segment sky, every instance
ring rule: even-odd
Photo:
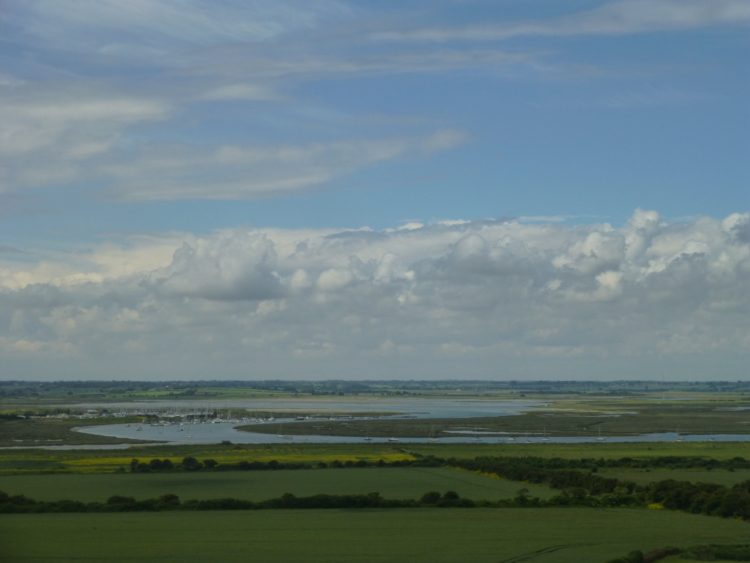
[[[750,360],[750,0],[447,0],[384,2],[357,0],[0,0],[0,379],[660,379],[747,379]]]

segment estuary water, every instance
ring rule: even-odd
[[[451,435],[432,438],[389,438],[294,434],[295,418],[314,413],[316,417],[327,416],[339,418],[344,413],[356,413],[357,418],[455,418],[490,417],[514,415],[548,405],[540,401],[473,398],[386,397],[336,398],[325,398],[222,400],[161,400],[132,402],[75,404],[79,408],[108,408],[111,412],[136,413],[151,413],[169,416],[188,413],[204,413],[229,409],[245,409],[250,417],[259,412],[278,413],[276,418],[269,422],[270,413],[265,416],[266,423],[272,428],[270,433],[249,432],[237,430],[237,426],[259,422],[254,420],[200,423],[178,422],[167,424],[121,424],[85,426],[74,429],[80,432],[119,439],[146,440],[156,444],[214,444],[224,442],[240,444],[317,443],[469,443],[489,444],[522,443],[670,442],[750,441],[750,434],[681,435],[674,432],[623,436],[554,436],[495,432],[455,431]],[[47,446],[56,449],[65,449],[69,446]],[[87,446],[98,449],[103,446]]]
[[[683,435],[672,432],[626,436],[548,436],[493,433],[454,435],[449,437],[431,438],[380,438],[316,435],[297,435],[285,433],[293,430],[292,419],[269,422],[274,429],[279,428],[279,434],[272,434],[241,431],[236,429],[237,423],[230,422],[157,426],[130,424],[120,424],[83,427],[75,429],[80,432],[115,438],[125,438],[157,441],[163,444],[215,444],[224,441],[240,444],[319,443],[433,443],[455,444],[468,443],[493,444],[578,443],[673,442],[677,441],[694,442],[705,442],[750,441],[750,435],[740,434]]]

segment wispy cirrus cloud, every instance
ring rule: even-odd
[[[269,85],[261,83],[228,83],[210,87],[205,91],[196,96],[196,100],[209,101],[234,101],[238,100],[253,101],[270,101],[279,99],[280,95],[276,92]]]
[[[496,41],[522,37],[559,37],[583,35],[621,35],[662,31],[685,30],[722,25],[750,25],[750,4],[744,0],[621,0],[606,3],[594,9],[547,20],[530,20],[511,23],[470,25],[450,27],[420,28],[374,32],[371,37],[376,40],[446,42],[451,41]]]
[[[295,50],[290,52],[261,51],[249,49],[245,46],[234,46],[196,56],[190,69],[183,70],[189,76],[211,76],[217,78],[239,76],[252,76],[259,80],[298,79],[308,77],[343,77],[347,76],[412,73],[435,73],[467,69],[509,69],[515,66],[532,67],[538,63],[539,57],[532,52],[493,49],[471,50],[444,49],[436,50],[417,49],[372,53],[355,51],[343,54],[320,54],[313,51],[300,53]]]
[[[414,157],[452,148],[466,142],[467,134],[456,130],[442,129],[426,134],[353,138],[322,142],[265,144],[260,142],[202,144],[158,141],[150,141],[148,135],[137,135],[138,128],[172,122],[197,102],[256,101],[280,101],[279,95],[264,85],[237,83],[214,87],[194,95],[182,93],[178,98],[166,94],[145,96],[120,92],[94,84],[89,88],[61,83],[54,89],[39,91],[35,83],[18,81],[21,86],[0,91],[0,156],[6,164],[0,169],[0,193],[16,193],[36,187],[63,187],[91,180],[110,186],[109,193],[122,200],[241,199],[290,193],[322,185],[331,180],[376,163],[406,157]]]
[[[0,171],[0,192],[15,192],[30,187],[60,185],[79,179],[89,173],[88,165],[93,158],[111,153],[126,130],[140,124],[163,120],[172,112],[172,105],[161,100],[110,92],[72,91],[66,88],[40,94],[32,84],[8,93],[0,93],[0,158],[5,162]]]
[[[98,142],[103,142],[117,132],[117,128],[140,122],[162,119],[167,116],[170,110],[169,105],[158,101],[114,94],[95,96],[70,93],[67,99],[56,96],[33,100],[5,98],[0,107],[0,118],[4,124],[0,136],[0,155],[17,156],[51,147],[60,149],[72,156],[87,156]],[[77,141],[70,142],[73,136],[78,137]]]
[[[0,170],[0,192],[11,193],[38,187],[65,187],[94,181],[108,186],[117,199],[133,201],[192,199],[240,199],[295,192],[317,186],[375,163],[450,149],[464,142],[466,136],[447,127],[431,134],[412,128],[395,132],[343,131],[336,138],[302,143],[295,138],[266,144],[248,130],[232,145],[214,139],[194,143],[179,127],[186,115],[202,125],[218,114],[212,108],[229,102],[274,104],[270,111],[295,104],[298,117],[304,114],[304,104],[285,89],[286,84],[327,77],[443,71],[471,67],[505,67],[524,63],[524,54],[495,52],[426,52],[419,49],[412,53],[342,53],[340,47],[324,54],[302,39],[289,49],[274,43],[275,36],[305,31],[351,14],[351,9],[336,1],[310,4],[299,2],[225,2],[217,4],[196,0],[180,2],[42,2],[36,4],[12,3],[0,23],[16,43],[47,58],[58,51],[74,50],[103,62],[128,74],[134,69],[169,69],[169,75],[144,82],[73,77],[63,71],[42,85],[34,77],[6,74],[0,86],[0,154],[10,163]],[[150,138],[157,125],[161,131],[180,131]],[[128,61],[121,57],[123,45],[129,49]],[[152,50],[169,55],[166,60],[151,54]],[[71,61],[62,56],[55,64],[69,65]]]
[[[332,0],[325,0],[313,3],[296,0],[263,0],[214,2],[206,0],[132,0],[125,2],[114,0],[40,0],[35,2],[11,2],[0,19],[10,29],[14,36],[34,38],[38,43],[69,51],[79,51],[119,58],[146,58],[200,46],[238,42],[260,42],[269,40],[289,32],[313,28],[323,21],[344,17],[351,11],[345,4]]]
[[[62,90],[55,96],[6,96],[0,105],[0,156],[8,164],[0,169],[0,193],[13,193],[36,187],[62,187],[91,179],[109,186],[108,193],[117,199],[135,201],[193,199],[245,199],[285,194],[313,188],[376,163],[407,157],[414,158],[453,148],[467,141],[468,137],[463,131],[444,129],[421,135],[273,145],[259,143],[198,145],[183,143],[153,143],[143,139],[132,140],[131,129],[167,119],[181,107],[158,98],[143,98],[107,92],[81,93]],[[208,93],[207,98],[227,99],[252,94],[243,88],[219,89]]]
[[[454,130],[442,130],[426,136],[379,139],[354,139],[343,141],[297,145],[260,146],[226,145],[208,150],[183,146],[148,149],[112,164],[105,164],[100,169],[102,176],[111,182],[113,196],[126,200],[227,199],[245,199],[286,194],[312,188],[371,165],[404,157],[426,155],[458,146],[467,140],[467,134]]]

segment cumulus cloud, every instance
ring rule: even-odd
[[[725,231],[733,233],[732,234],[736,237],[739,242],[750,243],[750,215],[746,214],[741,214],[735,213],[726,218],[722,225]]]
[[[208,299],[243,300],[263,300],[282,296],[281,285],[275,272],[276,256],[273,243],[263,234],[239,232],[226,232],[208,240],[198,240],[193,244],[184,243],[175,253],[169,266],[154,275],[154,281],[159,288],[169,294],[200,297]]]
[[[346,376],[649,377],[664,375],[702,377],[732,376],[747,357],[750,302],[750,242],[747,236],[750,214],[734,214],[721,220],[705,217],[669,223],[654,212],[637,210],[624,226],[502,221],[445,221],[387,230],[226,230],[209,236],[175,235],[162,242],[149,238],[104,246],[78,256],[76,272],[48,257],[43,264],[13,259],[13,253],[0,257],[0,357],[27,367],[57,360],[88,373],[117,358],[130,357],[141,373],[165,376]],[[131,255],[130,267],[119,271],[110,265]],[[720,357],[724,372],[710,372],[711,362]],[[219,372],[205,372],[219,361]]]

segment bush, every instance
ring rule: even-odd
[[[435,491],[431,491],[424,494],[421,498],[420,503],[429,505],[433,505],[438,503],[441,499],[441,494]]]

